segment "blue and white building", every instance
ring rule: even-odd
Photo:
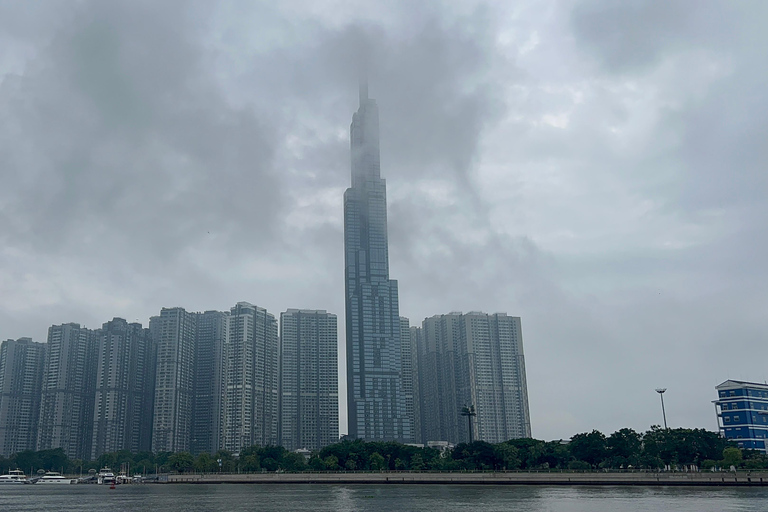
[[[764,384],[732,380],[728,380],[715,387],[718,392],[718,400],[714,401],[719,429],[725,438],[735,441],[740,448],[759,450],[766,453],[768,437],[768,384]]]

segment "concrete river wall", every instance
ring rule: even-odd
[[[679,473],[674,472],[646,473],[612,473],[528,472],[469,472],[465,473],[395,472],[263,473],[233,474],[173,474],[161,477],[161,483],[211,484],[222,483],[293,484],[455,484],[490,485],[628,485],[651,486],[768,486],[768,471],[730,473],[719,472]]]

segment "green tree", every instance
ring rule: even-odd
[[[498,460],[496,469],[507,470],[512,470],[519,469],[521,462],[519,456],[519,452],[517,448],[507,443],[501,443],[494,446],[496,462]]]
[[[321,471],[327,469],[323,461],[317,454],[313,454],[309,462],[309,467],[314,471]]]
[[[420,471],[426,468],[425,463],[423,457],[421,453],[415,453],[411,456],[410,469],[414,471]]]
[[[573,436],[568,446],[571,454],[575,459],[586,462],[596,468],[605,458],[607,454],[606,439],[602,433],[596,430],[589,433],[583,433]]]
[[[625,459],[630,459],[638,456],[642,449],[642,435],[630,428],[623,428],[610,435],[606,440],[606,446],[609,457],[621,457]]]
[[[325,469],[330,470],[334,471],[339,469],[340,468],[339,463],[339,459],[334,455],[330,455],[324,458]]]
[[[287,471],[297,472],[307,470],[307,462],[305,456],[299,453],[287,452],[284,455],[280,464],[283,469]]]
[[[195,461],[192,455],[188,452],[184,451],[185,452],[180,452],[174,453],[169,457],[167,463],[170,468],[175,471],[181,473],[190,470],[194,468]]]
[[[733,447],[729,447],[724,449],[722,454],[723,458],[722,461],[722,465],[726,467],[734,466],[738,468],[741,464],[743,459],[741,449]]]
[[[271,457],[267,457],[261,461],[261,467],[266,470],[272,472],[279,470],[279,465],[278,461]]]
[[[38,451],[37,454],[41,464],[44,469],[56,471],[60,471],[64,468],[68,467],[69,460],[61,447],[55,449],[51,449]]]
[[[10,458],[14,466],[27,472],[33,472],[43,466],[43,464],[37,452],[28,450],[14,454]]]
[[[369,456],[369,465],[370,469],[375,470],[381,470],[385,468],[386,461],[382,455],[377,452],[375,452]]]
[[[205,473],[218,471],[218,464],[214,458],[208,453],[205,452],[198,455],[194,462],[194,469],[199,472]]]
[[[581,460],[574,460],[568,463],[568,469],[581,471],[588,470],[592,469],[592,466],[588,462]]]

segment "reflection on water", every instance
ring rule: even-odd
[[[289,511],[378,512],[406,512],[414,510],[430,512],[445,512],[474,510],[488,512],[513,510],[523,512],[541,511],[606,512],[645,510],[667,511],[718,512],[724,510],[746,512],[764,512],[768,489],[751,488],[655,487],[578,487],[425,485],[268,485],[246,484],[196,485],[148,485],[124,485],[112,490],[105,486],[89,485],[57,486],[5,486],[0,489],[0,510],[27,511],[108,511],[113,512],[143,510],[164,512],[241,511],[282,512]]]

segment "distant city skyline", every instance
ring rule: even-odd
[[[235,453],[251,446],[281,445],[290,450],[316,450],[339,441],[339,400],[336,315],[320,310],[290,309],[280,315],[280,337],[276,317],[261,307],[240,301],[228,311],[189,312],[180,307],[164,308],[150,319],[150,328],[115,317],[94,331],[72,323],[51,326],[47,343],[36,343],[28,338],[3,341],[0,351],[0,456],[26,450],[61,448],[72,459],[95,460],[103,453],[123,451],[214,453],[222,449]],[[399,317],[398,326],[403,342],[399,356],[405,370],[397,377],[403,386],[406,415],[418,429],[403,442],[425,444],[431,441],[459,443],[467,433],[459,404],[471,404],[476,410],[473,439],[492,442],[531,435],[519,317],[471,312],[425,318],[422,327],[411,326],[408,318]],[[447,319],[457,320],[438,329],[455,335],[440,342],[457,350],[437,357],[449,365],[436,369],[429,346],[434,346],[434,323]],[[445,376],[450,376],[455,385],[446,388]]]
[[[30,339],[8,340],[0,352],[0,450],[63,447],[68,457],[94,460],[106,452],[129,451],[212,453],[222,449],[235,454],[249,447],[280,445],[290,450],[318,450],[340,439],[339,341],[336,315],[323,310],[287,309],[278,319],[264,308],[241,300],[228,311],[189,312],[183,307],[162,308],[159,315],[150,317],[149,327],[117,317],[93,331],[74,323],[50,327],[47,345],[32,343]],[[379,109],[364,80],[359,86],[359,107],[350,124],[351,187],[344,192],[346,368],[348,438],[375,441],[459,443],[473,439],[495,443],[531,435],[520,317],[475,312],[434,316],[412,328],[409,318],[399,315],[398,281],[390,279],[386,183],[380,174]],[[458,421],[462,408],[476,417],[474,424]],[[15,391],[24,380],[32,382],[29,390]],[[29,425],[16,436],[11,431],[15,425]]]
[[[27,2],[3,2],[0,11],[0,286],[0,337],[46,342],[48,327],[74,321],[93,330],[116,316],[145,325],[163,307],[224,311],[243,299],[277,314],[290,308],[324,309],[339,315],[338,334],[346,339],[342,249],[344,242],[343,193],[349,186],[349,115],[358,108],[357,78],[360,61],[367,62],[371,95],[379,103],[382,176],[387,177],[389,270],[399,283],[399,313],[416,325],[431,315],[455,311],[505,312],[523,318],[531,419],[537,437],[556,439],[594,428],[609,432],[627,425],[640,431],[662,421],[657,388],[664,388],[668,426],[718,428],[711,408],[713,380],[767,381],[766,269],[768,206],[764,147],[768,36],[760,21],[768,16],[766,1],[620,2],[605,0],[522,0],[515,2],[401,2],[194,2],[114,2],[48,2],[36,9]],[[342,371],[340,429],[347,432],[346,382]]]

